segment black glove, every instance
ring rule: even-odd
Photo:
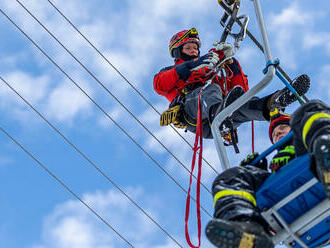
[[[255,158],[256,158],[260,155],[256,152],[255,153],[248,155],[247,158],[242,161],[241,161],[239,165],[244,167],[244,166],[248,165],[252,165],[251,164]],[[254,166],[261,169],[266,170],[267,170],[267,160],[268,159],[264,158],[260,160],[254,165]]]
[[[291,146],[287,146],[283,149],[278,152],[273,158],[270,165],[270,170],[271,168],[272,172],[275,172],[285,165],[294,158],[296,157],[294,146],[290,145]]]
[[[190,76],[192,72],[192,71],[196,71],[204,67],[208,68],[207,72],[208,71],[213,68],[219,62],[219,58],[217,54],[213,52],[211,52],[207,54],[202,56],[196,60],[187,61],[178,65],[175,66],[176,71],[180,79],[186,81]]]

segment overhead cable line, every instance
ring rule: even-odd
[[[115,100],[116,100],[118,104],[124,108],[145,130],[171,155],[190,175],[191,171],[183,164],[183,162],[179,160],[179,158],[172,153],[151,131],[125,106],[100,80],[75,56],[72,52],[59,41],[57,37],[55,37],[53,33],[48,30],[43,23],[34,16],[20,1],[16,0],[27,13],[46,31],[51,37],[57,41],[60,45],[86,72]],[[204,189],[212,195],[212,192],[204,185],[206,184],[201,183]],[[197,179],[195,175],[193,175],[194,178],[197,182]]]
[[[157,222],[136,202],[119,186],[98,166],[69,139],[57,128],[49,121],[48,121],[46,117],[40,113],[37,109],[20,94],[4,79],[0,76],[0,80],[1,80],[18,96],[40,117],[55,131],[78,153],[90,164],[109,182],[118,190],[135,206],[145,215],[159,228],[171,239],[181,247],[182,247],[177,240],[168,233],[165,228],[164,228]]]
[[[66,16],[56,7],[54,3],[53,3],[49,0],[47,0],[54,9],[72,26],[83,38],[107,63],[109,65],[128,83],[149,106],[160,116],[161,114],[153,105],[136,87],[120,72],[118,68],[117,68],[110,62],[108,58],[104,56],[104,55],[87,37],[74,25],[70,19]],[[173,130],[191,147],[189,148],[193,148],[193,146],[180,134],[176,128],[171,125],[170,125]],[[203,161],[207,163],[212,170],[217,174],[219,174],[219,172],[204,158],[203,157]]]
[[[131,247],[135,247],[107,221],[98,213],[82,199],[68,186],[60,179],[50,170],[43,164],[32,154],[26,149],[14,138],[3,128],[0,125],[0,130],[9,138],[19,147],[30,157],[52,177],[60,184],[73,196],[92,212],[95,216],[99,219],[108,227],[112,230],[124,241]]]
[[[187,194],[187,191],[157,162],[157,160],[152,157],[142,146],[117,123],[99,104],[92,98],[64,71],[46,52],[29,36],[3,11],[0,7],[0,11],[21,33],[43,54],[62,72],[76,87],[82,91],[85,96],[89,98],[89,100],[93,102],[93,104],[111,120],[129,139],[148,157],[170,178],[173,182]],[[201,207],[202,209],[207,215],[212,216],[205,208]],[[197,202],[195,198],[191,197],[191,199],[195,202]]]

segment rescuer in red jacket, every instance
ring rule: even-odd
[[[196,29],[192,28],[178,32],[171,39],[169,45],[169,51],[175,62],[173,66],[165,67],[158,73],[154,77],[153,85],[156,92],[165,97],[170,101],[169,109],[162,114],[161,119],[161,125],[164,126],[172,123],[178,127],[185,128],[192,132],[196,132],[196,124],[198,108],[198,96],[202,88],[208,80],[212,80],[211,84],[204,88],[200,96],[200,101],[203,123],[203,138],[212,138],[211,128],[211,124],[217,114],[243,94],[249,89],[247,77],[243,72],[237,59],[233,58],[232,46],[228,43],[218,43],[206,54],[200,57],[200,50],[201,42]],[[296,98],[288,93],[284,94],[286,89],[284,89],[262,98],[254,97],[233,113],[230,118],[232,127],[236,129],[243,122],[254,120],[269,120],[269,113],[272,108],[274,99],[279,95],[283,98],[281,102],[284,107],[293,102]],[[225,60],[224,67],[225,75],[215,75],[214,67]]]

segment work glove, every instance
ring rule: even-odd
[[[219,63],[220,60],[218,55],[217,53],[212,51],[202,57],[206,56],[200,64],[195,66],[195,67],[190,70],[195,71],[197,71],[202,68],[205,68],[210,70],[214,69],[217,63]]]
[[[230,43],[224,42],[215,42],[213,45],[215,46],[215,50],[218,54],[219,52],[219,58],[220,56],[221,60],[225,58],[228,58],[234,56],[233,50],[232,49],[232,45]],[[221,53],[223,53],[224,58],[221,58]]]
[[[287,146],[283,149],[278,152],[273,158],[270,165],[270,168],[272,172],[275,172],[285,165],[294,158],[295,158],[295,151],[294,146],[290,145],[292,146]]]
[[[187,61],[181,64],[175,66],[176,71],[180,79],[186,81],[194,71],[198,71],[201,76],[206,76],[206,75],[210,70],[214,68],[217,63],[219,62],[219,58],[217,54],[218,53],[211,52],[202,56],[196,60]]]
[[[255,158],[256,158],[260,155],[256,152],[252,154],[249,154],[247,157],[247,158],[240,162],[239,166],[246,167],[244,166],[250,165],[251,165],[251,164]],[[267,160],[268,159],[264,158],[260,160],[259,160],[254,166],[261,169],[266,170],[267,170]]]

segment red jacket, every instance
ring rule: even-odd
[[[194,78],[194,83],[196,83],[196,76],[198,72],[193,72],[191,76],[190,76],[186,82],[180,79],[176,71],[175,66],[184,62],[186,62],[181,59],[176,59],[175,65],[163,68],[161,71],[154,76],[153,84],[155,91],[159,94],[165,96],[171,103],[175,97],[182,93],[182,88],[187,85],[192,78]],[[227,91],[237,85],[241,85],[245,92],[249,89],[248,84],[248,80],[246,76],[243,72],[238,62],[235,58],[233,63],[229,65],[225,65],[234,73],[230,78],[227,74]],[[219,84],[221,88],[224,89],[224,84],[225,82],[223,78],[217,75],[212,82]],[[201,77],[199,82],[205,83]],[[223,95],[227,94],[223,90]],[[228,69],[225,70],[228,71]]]

